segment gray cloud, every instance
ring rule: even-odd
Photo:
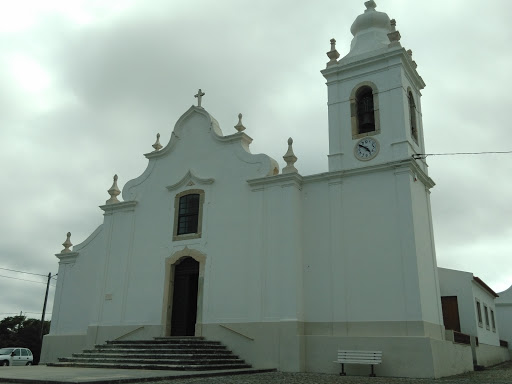
[[[327,101],[325,81],[319,72],[326,64],[330,38],[336,38],[338,50],[344,55],[350,47],[350,24],[363,9],[362,3],[347,4],[332,0],[323,3],[252,1],[189,2],[156,0],[151,3],[140,1],[121,11],[88,9],[94,17],[88,24],[77,24],[63,13],[44,12],[29,29],[6,33],[0,44],[0,69],[9,76],[0,76],[0,159],[2,166],[0,241],[1,266],[40,273],[57,272],[57,260],[52,254],[59,252],[67,231],[71,231],[73,244],[83,241],[103,219],[98,206],[105,202],[114,172],[120,176],[120,186],[144,171],[147,161],[141,154],[150,151],[158,131],[164,144],[169,140],[174,123],[195,101],[193,96],[199,87],[205,90],[204,107],[219,120],[224,133],[233,133],[237,114],[242,111],[249,136],[253,137],[252,152],[265,152],[283,164],[287,138],[293,136],[298,168],[303,175],[327,171]],[[478,1],[417,2],[412,9],[406,0],[390,0],[377,8],[397,19],[404,46],[413,50],[419,72],[426,82],[422,104],[425,137],[428,153],[500,150],[510,150],[507,113],[512,107],[508,96],[511,80],[507,70],[512,66],[512,53],[506,49],[512,36],[508,18],[512,4],[503,0],[491,7]],[[507,265],[512,231],[511,212],[507,191],[511,190],[512,155],[428,157],[430,175],[438,184],[432,191],[432,205],[439,265],[472,271],[498,291],[512,284],[512,271]],[[18,287],[21,294],[0,299],[4,312],[41,311],[45,285],[0,278],[0,288]],[[49,76],[50,85],[40,91],[26,90],[12,74],[12,58],[22,55],[36,62]]]

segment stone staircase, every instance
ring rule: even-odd
[[[96,345],[93,350],[85,350],[81,353],[77,353],[68,358],[59,358],[59,362],[46,364],[55,367],[81,367],[104,368],[140,369],[192,371],[223,370],[248,369],[252,367],[240,359],[219,342],[206,340],[202,337],[158,337],[151,340],[108,341],[103,345]]]

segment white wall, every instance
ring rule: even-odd
[[[461,327],[461,332],[478,337],[480,343],[496,346],[499,346],[499,325],[495,324],[497,329],[493,330],[490,309],[494,311],[496,320],[496,311],[494,301],[494,296],[491,294],[475,281],[472,273],[442,268],[438,268],[441,292],[441,296],[457,296],[459,309],[459,315]],[[476,298],[480,301],[482,316],[482,325],[478,325],[478,317],[477,313]],[[490,326],[487,330],[484,308],[484,304],[488,309]]]
[[[477,325],[475,301],[473,295],[473,290],[471,284],[473,277],[472,273],[442,268],[438,268],[438,271],[441,296],[457,296],[461,332],[470,335],[477,336]]]
[[[501,339],[507,341],[509,344],[509,349],[512,350],[512,286],[506,290],[497,294],[500,296],[495,300],[496,313],[498,325]]]
[[[305,178],[304,191],[304,274],[306,322],[376,322],[425,321],[441,326],[442,320],[436,275],[434,274],[435,258],[433,252],[429,216],[419,212],[426,207],[428,197],[421,182],[416,182],[407,168],[400,172],[394,168],[373,173],[357,173],[337,178],[331,177],[323,181],[309,182],[309,178]]]
[[[78,256],[73,255],[71,260],[63,259],[59,264],[57,285],[53,307],[50,333],[54,335],[73,334],[85,334],[89,324],[95,321],[98,311],[97,288],[100,284],[100,278],[97,267],[103,263],[105,248],[104,244],[105,240],[103,226],[99,226],[83,243],[77,245],[73,248],[80,251]],[[59,258],[67,254],[58,254]]]
[[[499,326],[497,323],[495,329],[492,328],[491,309],[494,313],[495,319],[496,321],[496,312],[494,300],[494,296],[492,295],[477,283],[473,279],[472,284],[474,298],[479,300],[481,304],[482,318],[482,326],[478,325],[477,330],[479,339],[479,343],[488,345],[499,346]],[[487,326],[486,319],[485,310],[486,306],[489,320],[489,326]]]

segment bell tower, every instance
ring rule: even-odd
[[[413,154],[425,153],[420,98],[425,84],[416,69],[417,65],[412,58],[412,51],[404,49],[400,42],[400,34],[396,29],[396,21],[390,19],[386,13],[376,11],[376,2],[371,0],[365,2],[366,10],[356,18],[351,27],[353,38],[349,52],[342,59],[336,48],[334,39],[331,40],[331,50],[326,54],[330,59],[322,73],[327,80],[328,92],[329,148],[329,171],[335,172],[411,159]],[[426,164],[422,161],[417,161],[417,165],[426,173]]]
[[[437,364],[442,360],[457,361],[457,348],[446,337],[442,314],[430,201],[430,190],[435,184],[427,173],[427,165],[424,159],[418,159],[413,155],[425,153],[421,107],[421,90],[426,86],[409,51],[402,47],[395,22],[385,13],[377,11],[375,0],[365,1],[366,10],[356,18],[351,27],[353,37],[349,51],[341,59],[333,39],[327,55],[330,59],[322,73],[327,81],[328,96],[329,150],[329,177],[333,180],[338,177],[338,185],[331,184],[332,192],[330,215],[340,221],[338,227],[331,226],[332,238],[330,249],[332,259],[331,268],[342,286],[332,307],[337,328],[342,335],[338,343],[348,349],[382,350],[384,355],[390,356],[396,351],[413,350],[423,355],[421,368],[407,353],[387,360],[390,376],[396,367],[416,367],[422,372],[402,374],[426,377],[438,377],[462,369],[454,364]],[[471,359],[468,353],[462,361],[470,366]]]

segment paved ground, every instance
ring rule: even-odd
[[[246,373],[254,373],[262,370],[255,369],[251,369],[208,371],[178,371],[156,370],[121,369],[99,368],[82,368],[60,367],[50,367],[42,365],[40,366],[18,366],[0,367],[0,383],[52,384],[114,384],[160,382],[175,382],[175,380],[185,376],[190,377],[211,376],[209,377],[219,375],[224,377],[227,375]]]
[[[188,372],[129,370],[49,367],[44,366],[24,367],[0,367],[0,383],[27,383],[42,384],[65,383],[146,383],[151,382],[155,384],[306,384],[397,384],[512,384],[512,361],[478,372],[474,372],[435,380],[431,379],[385,378],[356,377],[352,376],[341,377],[337,375],[298,373],[282,373],[278,372],[225,376],[226,372],[219,371],[214,372],[223,376],[211,377],[197,377],[184,379],[183,375],[209,374],[213,372]]]
[[[336,375],[299,373],[297,374],[273,372],[275,373],[263,373],[250,375],[223,377],[197,378],[172,380],[155,382],[154,384],[266,384],[367,384],[438,384],[512,384],[512,361],[478,372],[472,372],[465,374],[435,380],[431,379],[386,378],[354,377],[347,376],[343,377]]]

